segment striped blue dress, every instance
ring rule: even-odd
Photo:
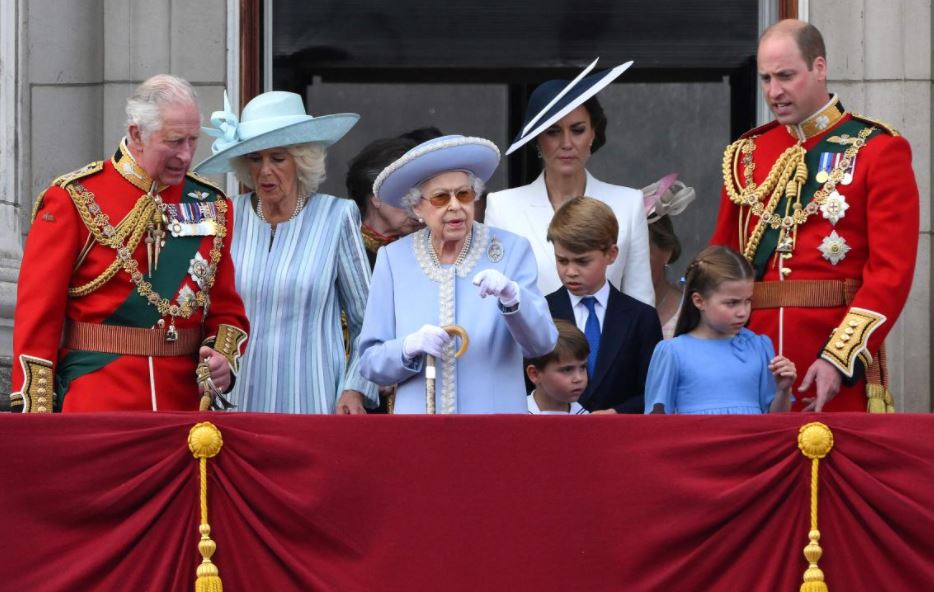
[[[342,391],[349,389],[362,392],[375,404],[377,387],[361,377],[359,371],[359,354],[355,342],[361,327],[369,289],[370,271],[360,232],[360,214],[354,202],[325,194],[313,194],[295,220],[279,223],[270,249],[271,226],[259,219],[252,207],[250,193],[234,196],[234,222],[231,252],[236,271],[236,286],[243,300],[251,326],[251,335],[231,399],[241,411],[326,414],[334,412],[336,401]],[[354,346],[347,364],[340,317],[342,309],[346,312],[350,336]]]

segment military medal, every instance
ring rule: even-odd
[[[209,264],[207,260],[202,256],[200,252],[196,252],[194,257],[190,260],[190,264],[188,269],[189,275],[194,282],[203,290],[208,276]]]
[[[855,173],[856,155],[854,155],[850,160],[849,166],[844,173],[842,180],[842,185],[848,185],[852,182],[854,173]]]
[[[489,260],[494,263],[501,261],[504,255],[504,251],[502,246],[495,235],[493,236],[487,250],[487,255]]]
[[[834,161],[834,153],[822,152],[820,156],[819,169],[815,176],[816,181],[819,183],[826,183],[830,176],[830,173],[833,167]]]
[[[173,237],[217,235],[217,210],[214,202],[206,202],[201,204],[188,203],[170,204],[166,206],[170,219],[168,227]]]
[[[844,238],[837,234],[836,231],[832,231],[830,235],[824,238],[818,249],[822,254],[824,258],[828,260],[832,265],[836,265],[845,258],[846,254],[852,249],[847,244]]]
[[[844,196],[836,191],[832,191],[825,199],[819,208],[824,218],[829,220],[833,226],[841,219],[845,217],[845,213],[849,206]]]

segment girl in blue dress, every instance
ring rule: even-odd
[[[703,250],[687,268],[685,295],[674,339],[658,342],[650,363],[646,384],[645,413],[714,414],[756,414],[789,410],[792,402],[791,387],[796,377],[794,362],[780,355],[776,356],[770,338],[750,332],[745,326],[750,314],[753,293],[754,273],[748,261],[736,251],[722,246],[712,246]]]

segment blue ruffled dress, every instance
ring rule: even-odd
[[[657,344],[648,371],[645,395],[645,412],[650,413],[656,404],[662,404],[667,414],[759,414],[768,412],[776,391],[775,380],[768,368],[768,363],[775,356],[773,346],[769,338],[742,328],[736,336],[728,339],[702,339],[685,334]]]

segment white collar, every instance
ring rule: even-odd
[[[606,280],[604,284],[596,293],[589,295],[594,297],[599,304],[606,310],[607,306],[608,298],[610,292],[609,287],[609,282]],[[567,291],[570,298],[572,308],[577,306],[585,296],[579,296]]]

